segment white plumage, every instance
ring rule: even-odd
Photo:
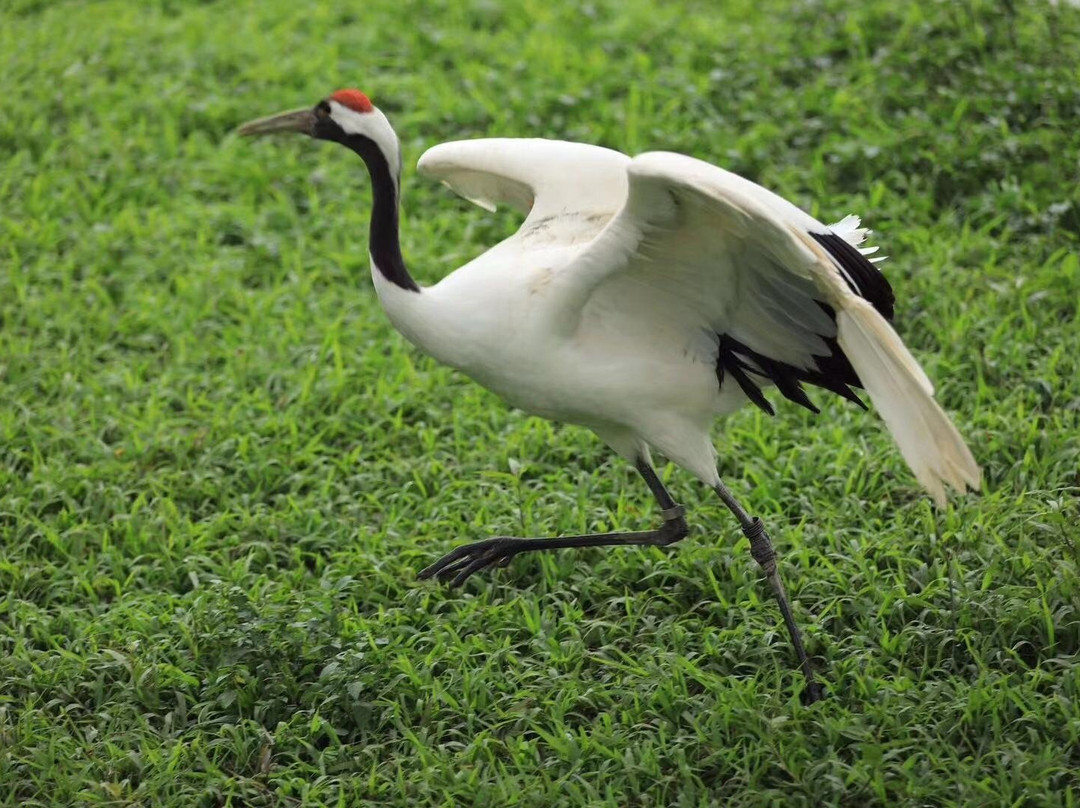
[[[420,294],[397,287],[372,266],[376,289],[393,324],[419,348],[477,380],[526,412],[590,427],[613,449],[632,462],[652,447],[711,486],[718,482],[710,427],[715,418],[733,412],[749,400],[737,383],[717,384],[718,335],[727,333],[756,352],[796,368],[814,368],[814,357],[830,352],[823,338],[836,337],[919,481],[940,505],[945,501],[944,485],[979,487],[979,469],[960,436],[935,401],[929,380],[886,320],[845,281],[842,267],[811,236],[831,229],[766,189],[710,164],[678,154],[650,153],[634,158],[596,146],[534,139],[493,139],[446,143],[428,150],[419,161],[419,170],[487,209],[503,203],[528,214],[519,231]],[[848,216],[830,230],[856,246],[865,236],[856,216]],[[824,302],[836,312],[835,323],[816,301]]]

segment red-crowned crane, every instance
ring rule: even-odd
[[[506,203],[527,215],[519,231],[430,287],[420,287],[406,268],[399,244],[401,145],[386,116],[356,89],[337,91],[312,107],[249,122],[237,130],[243,135],[294,132],[344,145],[363,158],[373,187],[369,253],[375,290],[392,324],[414,345],[530,413],[587,427],[639,472],[658,503],[662,522],[654,530],[534,539],[502,536],[458,547],[419,574],[459,585],[475,573],[531,551],[594,546],[671,545],[689,533],[683,507],[674,501],[652,468],[653,449],[713,488],[734,515],[772,586],[806,679],[805,702],[820,697],[763,523],[740,506],[719,477],[710,426],[749,402],[773,415],[762,389],[774,384],[785,398],[818,412],[801,385],[817,385],[865,407],[852,388],[863,388],[883,418],[915,476],[939,506],[945,503],[945,485],[961,491],[980,486],[980,470],[955,427],[934,400],[931,382],[890,325],[895,300],[890,285],[859,246],[866,234],[854,215],[828,227],[759,185],[707,163],[681,154],[654,152],[634,157],[596,146],[540,139],[482,139],[441,144],[424,153],[417,168],[485,209]]]

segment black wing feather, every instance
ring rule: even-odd
[[[813,355],[816,368],[801,368],[767,357],[727,334],[720,334],[716,371],[719,383],[723,385],[725,374],[729,372],[750,400],[768,414],[773,415],[775,411],[762,392],[761,387],[772,382],[786,398],[816,413],[818,409],[810,400],[802,386],[803,381],[833,392],[866,409],[866,405],[851,388],[863,388],[860,379],[835,338],[819,334],[829,349],[829,355]],[[836,262],[846,283],[853,292],[867,300],[889,321],[893,321],[895,297],[891,286],[878,268],[853,246],[835,233],[809,233]],[[835,323],[835,311],[823,301],[815,301]]]
[[[829,252],[840,268],[842,276],[850,288],[858,295],[869,301],[886,320],[893,322],[895,298],[893,290],[885,277],[875,265],[854,246],[840,236],[830,232],[821,234],[813,233],[808,234]]]

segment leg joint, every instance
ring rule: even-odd
[[[680,505],[664,511],[665,520],[657,532],[657,545],[666,546],[680,541],[689,534],[689,527],[684,516],[684,510]],[[668,515],[677,508],[679,512],[675,515]]]

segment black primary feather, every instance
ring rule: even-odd
[[[772,382],[786,398],[816,413],[818,409],[808,397],[802,386],[804,382],[829,390],[867,409],[866,405],[851,388],[862,388],[861,381],[835,338],[819,335],[829,349],[829,355],[813,355],[815,369],[800,368],[764,355],[727,334],[720,334],[716,371],[718,380],[722,387],[726,373],[730,374],[750,400],[768,414],[774,415],[775,411],[762,392],[761,387]],[[895,298],[892,288],[882,273],[855,247],[835,233],[809,233],[836,262],[842,276],[851,290],[868,301],[888,321],[893,321]],[[824,302],[815,301],[835,323],[835,311]]]
[[[841,274],[848,285],[856,294],[869,301],[886,320],[893,322],[895,297],[889,282],[876,266],[854,246],[833,232],[823,233],[809,233],[830,255],[834,259],[841,270]]]

